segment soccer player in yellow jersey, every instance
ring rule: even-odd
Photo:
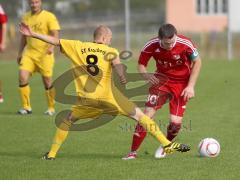
[[[48,44],[42,41],[29,37],[22,35],[17,59],[19,66],[19,86],[20,94],[22,102],[22,108],[17,112],[20,114],[31,114],[32,110],[30,102],[30,94],[29,79],[33,72],[38,72],[41,74],[44,85],[46,91],[46,95],[48,104],[48,108],[45,114],[49,115],[53,115],[55,111],[54,106],[54,99],[55,93],[52,84],[52,78],[54,62],[54,46]],[[35,31],[39,33],[49,35],[58,38],[58,32],[60,28],[59,24],[54,14],[42,9],[42,0],[28,0],[31,11],[27,12],[22,18],[22,21],[30,27]]]
[[[20,32],[27,37],[31,37],[42,40],[56,46],[59,46],[61,50],[72,62],[74,69],[76,91],[79,97],[79,102],[71,108],[71,112],[58,126],[56,132],[50,151],[43,156],[43,159],[50,160],[54,160],[60,147],[65,140],[73,123],[80,119],[91,118],[95,118],[101,116],[102,114],[119,115],[124,115],[136,120],[162,144],[166,153],[170,153],[177,151],[185,152],[190,150],[189,146],[175,142],[173,143],[168,140],[160,130],[157,124],[147,116],[133,103],[126,98],[115,86],[112,80],[112,66],[115,67],[121,83],[126,83],[126,79],[124,73],[121,69],[121,62],[119,58],[117,50],[109,46],[112,38],[112,32],[107,26],[100,26],[95,30],[93,42],[83,42],[75,40],[66,40],[37,33],[32,31],[30,27],[22,23],[20,26]]]

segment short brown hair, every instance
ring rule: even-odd
[[[175,27],[171,24],[166,24],[162,25],[159,29],[158,35],[159,39],[167,38],[171,38],[178,33],[177,32],[177,31]]]

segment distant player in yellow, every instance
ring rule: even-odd
[[[46,91],[46,95],[48,104],[48,108],[45,114],[49,115],[53,115],[55,111],[54,106],[55,103],[54,100],[55,93],[52,85],[52,78],[54,62],[54,46],[48,44],[42,41],[29,37],[22,35],[18,54],[17,61],[19,65],[19,86],[20,94],[22,102],[22,108],[17,112],[20,114],[31,114],[32,110],[30,102],[30,92],[29,79],[33,72],[38,72],[41,74],[44,85]],[[22,18],[22,22],[23,22],[32,28],[36,32],[58,38],[60,27],[55,15],[47,11],[42,9],[42,0],[28,0],[31,11],[27,12]]]
[[[72,107],[71,113],[59,124],[50,151],[43,156],[43,159],[50,160],[54,160],[60,147],[65,140],[73,123],[80,119],[91,118],[95,118],[101,116],[102,114],[119,115],[124,115],[136,120],[150,132],[164,147],[167,153],[171,153],[177,151],[185,152],[191,150],[187,145],[181,144],[175,142],[173,143],[168,140],[160,130],[157,124],[150,118],[143,114],[143,112],[125,97],[115,86],[112,79],[112,66],[115,68],[121,83],[126,83],[126,79],[124,73],[122,70],[121,62],[118,55],[118,51],[116,49],[109,47],[112,37],[112,32],[107,26],[100,26],[95,30],[93,42],[83,42],[75,40],[65,40],[40,34],[33,31],[26,25],[22,23],[20,26],[20,32],[26,36],[36,38],[60,47],[62,52],[70,59],[74,68],[75,84],[77,93],[79,97],[78,103]]]

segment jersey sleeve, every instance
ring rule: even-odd
[[[60,26],[58,21],[55,15],[51,13],[49,14],[48,25],[50,30],[60,30]]]
[[[138,63],[139,64],[146,66],[147,66],[147,65],[149,61],[152,56],[152,47],[150,46],[146,46],[149,44],[147,43],[142,49],[140,53],[140,54],[139,58]]]
[[[70,40],[60,39],[60,44],[61,52],[67,56],[74,64],[78,59],[77,48],[81,48],[82,42],[80,41],[74,40]]]
[[[106,59],[104,60],[112,61],[118,57],[119,57],[119,51],[117,49],[113,48],[111,48],[110,51],[107,52],[104,58]]]
[[[7,23],[8,19],[6,15],[2,14],[0,14],[0,24],[2,24]]]

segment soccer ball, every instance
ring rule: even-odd
[[[220,151],[220,145],[218,141],[212,138],[206,138],[202,140],[201,140],[200,144],[199,142],[198,150],[201,157],[217,157],[219,155]]]
[[[164,152],[164,148],[162,146],[158,146],[160,147],[156,150],[155,154],[155,158],[159,159],[162,158],[166,157],[166,153]]]

